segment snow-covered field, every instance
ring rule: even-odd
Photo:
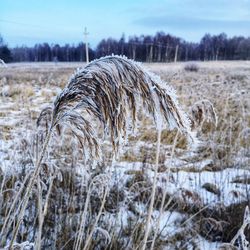
[[[152,231],[149,238],[149,245],[156,234],[155,249],[219,249],[223,243],[230,243],[242,224],[245,209],[250,203],[250,62],[233,62],[197,62],[197,71],[192,72],[184,69],[187,63],[167,64],[144,64],[146,68],[157,74],[176,89],[179,101],[185,111],[191,115],[195,104],[201,100],[210,100],[217,115],[217,122],[211,119],[209,111],[195,130],[199,141],[197,145],[188,144],[184,136],[174,131],[162,131],[156,198],[152,219]],[[140,246],[143,237],[145,221],[151,193],[156,150],[157,133],[154,124],[149,118],[142,116],[135,134],[131,134],[118,158],[111,165],[111,146],[108,138],[103,141],[104,160],[94,168],[91,162],[85,163],[78,143],[67,133],[63,136],[54,135],[44,162],[41,178],[42,194],[34,191],[17,239],[17,243],[26,242],[35,243],[38,229],[38,198],[42,197],[44,204],[52,178],[54,183],[47,204],[48,208],[43,225],[42,236],[42,249],[73,249],[76,234],[84,208],[87,193],[91,193],[91,199],[89,203],[84,235],[86,238],[94,222],[101,204],[103,181],[98,180],[99,175],[108,175],[109,192],[104,209],[92,238],[90,249],[135,249]],[[41,110],[50,104],[65,85],[76,68],[85,65],[78,63],[24,63],[22,64],[9,64],[7,68],[0,67],[0,225],[1,229],[14,199],[22,200],[22,193],[18,194],[24,180],[34,165],[37,153],[40,149],[39,138],[40,132],[35,123]],[[1,236],[0,247],[8,245],[12,232],[12,224],[10,223]],[[246,228],[244,232],[247,240],[250,241],[250,229]],[[91,190],[89,184],[95,177],[97,181]],[[13,208],[12,219],[16,220]]]

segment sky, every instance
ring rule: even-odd
[[[65,43],[76,44],[84,40],[84,27],[87,27],[89,32],[88,39],[90,46],[95,47],[101,39],[111,37],[119,39],[124,32],[126,39],[130,36],[143,34],[148,35],[153,35],[158,31],[162,31],[183,38],[188,41],[198,42],[205,33],[217,34],[224,32],[230,37],[236,35],[250,36],[250,0],[88,0],[0,0],[0,33],[3,37],[5,42],[11,47],[23,45],[33,46],[34,44],[43,42],[65,44]]]

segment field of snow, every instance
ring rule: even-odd
[[[195,127],[196,135],[198,141],[197,145],[190,144],[184,136],[175,131],[162,130],[156,197],[152,219],[152,231],[149,238],[149,246],[155,234],[155,249],[228,249],[221,246],[225,243],[230,243],[242,224],[245,208],[250,205],[250,62],[244,61],[232,62],[195,62],[197,70],[193,71],[185,70],[185,66],[191,63],[162,64],[158,63],[143,65],[149,70],[157,74],[165,81],[175,88],[181,106],[191,117],[194,104],[202,100],[208,100],[212,103],[217,119],[216,123],[208,112],[202,121]],[[55,134],[45,158],[41,175],[41,192],[34,191],[25,215],[24,221],[17,238],[18,244],[27,241],[32,245],[36,240],[39,210],[38,205],[39,196],[44,203],[52,179],[53,184],[47,203],[48,208],[45,217],[42,232],[42,249],[73,249],[75,245],[75,237],[84,208],[86,198],[89,192],[91,197],[87,210],[84,236],[86,240],[98,214],[105,187],[104,182],[108,182],[109,190],[104,209],[91,241],[90,249],[135,249],[140,246],[143,236],[146,217],[151,193],[156,151],[157,132],[152,120],[142,115],[135,133],[130,135],[127,143],[123,146],[122,151],[115,161],[111,164],[111,147],[109,138],[103,139],[103,161],[94,167],[92,163],[84,161],[82,151],[77,142],[67,131],[61,136]],[[20,64],[10,64],[0,68],[0,232],[14,199],[22,201],[22,195],[19,191],[26,177],[34,166],[38,152],[41,148],[40,135],[41,131],[36,127],[36,121],[42,109],[50,105],[66,84],[69,78],[76,68],[85,66],[80,63],[24,63]],[[0,247],[7,246],[10,242],[13,224],[9,223],[0,241]],[[244,232],[246,239],[250,242],[250,229],[246,228]],[[89,184],[95,177],[97,180],[91,189]],[[107,180],[98,180],[99,175],[107,176]],[[13,211],[12,223],[17,217]],[[235,242],[235,247],[239,247],[239,243]]]

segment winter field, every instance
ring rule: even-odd
[[[250,205],[250,61],[228,61],[224,62],[168,63],[143,64],[147,69],[155,73],[176,89],[179,102],[184,110],[193,118],[192,127],[196,133],[197,143],[189,143],[183,134],[176,131],[162,130],[156,192],[147,249],[154,245],[153,249],[198,249],[202,250],[227,249],[249,249],[241,246],[245,236],[246,240],[250,242],[250,226],[244,228],[244,224],[250,222],[248,213],[243,223],[245,208]],[[83,146],[66,130],[55,132],[43,161],[40,176],[35,184],[16,239],[16,249],[32,249],[36,246],[43,249],[141,249],[152,188],[157,145],[157,132],[152,119],[140,113],[136,131],[130,134],[118,157],[112,161],[112,149],[109,137],[102,139],[102,160],[96,163],[91,160],[85,162],[82,150]],[[80,63],[13,63],[6,66],[0,65],[0,248],[9,247],[22,203],[25,188],[44,140],[43,133],[48,126],[47,120],[37,127],[37,119],[42,109],[52,104],[56,95],[61,92],[76,68],[84,66]],[[240,237],[234,238],[241,227]]]

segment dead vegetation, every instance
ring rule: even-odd
[[[185,109],[191,117],[200,117],[196,120],[197,135],[200,142],[196,147],[189,146],[186,138],[175,131],[162,130],[162,135],[156,191],[152,221],[156,224],[163,203],[163,213],[159,231],[151,230],[148,241],[153,240],[156,232],[155,248],[160,249],[167,246],[171,249],[190,249],[190,247],[203,249],[202,244],[203,238],[211,243],[210,249],[222,249],[227,245],[238,248],[238,242],[230,243],[241,226],[246,205],[249,205],[249,181],[250,149],[249,82],[250,76],[244,65],[220,63],[211,64],[201,63],[197,72],[183,70],[183,65],[148,65],[164,79],[174,85],[182,105],[190,108]],[[22,185],[26,183],[35,158],[37,140],[44,141],[42,137],[36,138],[34,129],[39,113],[59,92],[67,83],[68,76],[72,74],[75,66],[61,67],[57,66],[53,67],[26,68],[21,70],[17,67],[0,68],[1,95],[0,100],[0,137],[1,141],[0,156],[0,186],[1,190],[0,203],[0,230],[2,230],[4,221],[12,204],[17,209],[18,200],[14,203],[16,197],[21,198],[24,193]],[[92,162],[85,163],[82,150],[77,140],[72,138],[69,130],[59,130],[54,135],[40,175],[40,193],[36,183],[26,210],[23,226],[18,235],[17,243],[31,245],[35,242],[41,213],[38,208],[39,199],[45,202],[52,178],[53,182],[48,201],[42,229],[42,247],[48,249],[73,249],[76,245],[77,235],[81,218],[89,191],[91,180],[106,171],[107,166],[111,164],[110,143],[106,140],[102,146],[104,151],[104,160],[93,169]],[[110,186],[102,214],[90,240],[89,249],[133,249],[141,244],[153,182],[152,177],[155,161],[157,134],[150,119],[139,117],[139,126],[134,134],[129,134],[128,141],[120,154],[119,161],[115,162],[112,169]],[[84,223],[83,242],[89,237],[103,202],[103,195],[100,189],[102,185],[99,181],[91,192],[89,204],[86,208],[89,212]],[[9,245],[12,229],[8,227],[5,235],[1,240],[1,246]],[[250,228],[244,228],[246,240],[250,240]],[[58,132],[65,134],[59,139]]]

